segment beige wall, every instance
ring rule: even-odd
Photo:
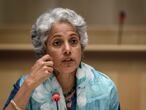
[[[145,0],[42,0],[24,0],[26,1],[20,0],[0,0],[0,24],[6,23],[11,24],[9,23],[31,24],[33,23],[35,18],[48,9],[51,9],[55,7],[62,7],[69,8],[73,9],[85,17],[85,20],[89,23],[87,24],[96,25],[109,25],[118,24],[118,15],[121,10],[125,11],[127,16],[125,23],[129,25],[145,25],[146,23],[146,4]]]
[[[0,0],[0,95],[0,110],[3,105],[9,94],[12,86],[19,77],[24,73],[29,72],[30,68],[35,61],[34,52],[33,54],[30,36],[31,25],[34,21],[37,16],[42,12],[44,12],[44,10],[59,6],[67,7],[75,10],[79,13],[84,16],[89,26],[88,28],[89,38],[89,45],[85,53],[85,57],[84,61],[93,66],[98,70],[104,72],[114,80],[117,86],[119,92],[122,110],[145,110],[146,108],[146,69],[146,20],[146,11],[145,13],[146,2],[143,0],[112,0],[108,1],[104,0],[55,0],[28,0],[24,1],[16,0]],[[125,10],[128,14],[123,29],[122,38],[118,34],[119,30],[118,23],[118,14],[120,10]]]

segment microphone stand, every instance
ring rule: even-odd
[[[60,94],[58,93],[53,93],[52,98],[52,100],[56,102],[56,104],[57,110],[59,110],[58,102],[60,99]]]
[[[56,101],[57,110],[59,110],[58,101]]]

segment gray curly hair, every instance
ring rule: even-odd
[[[86,46],[87,46],[88,40],[87,30],[86,23],[83,18],[72,10],[68,9],[60,8],[56,8],[51,11],[48,11],[43,14],[39,17],[38,18],[35,24],[33,25],[32,26],[32,43],[34,47],[37,57],[39,57],[43,56],[46,52],[46,42],[48,38],[49,31],[50,31],[53,24],[54,23],[60,21],[66,22],[71,24],[76,28],[78,33],[79,33],[81,41],[81,46],[83,51]]]

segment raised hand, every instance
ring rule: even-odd
[[[48,79],[48,78],[53,71],[53,62],[51,57],[49,57],[51,56],[47,54],[45,55],[36,61],[32,68],[31,69],[30,73],[27,79],[26,79],[33,88],[37,87],[38,85],[47,79]]]

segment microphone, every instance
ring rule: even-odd
[[[124,11],[120,11],[119,16],[119,29],[118,36],[119,40],[118,38],[118,44],[121,44],[122,43],[122,39],[123,29],[124,21],[126,17],[126,12]]]
[[[57,110],[59,110],[58,103],[58,102],[60,99],[60,94],[57,92],[56,92],[52,94],[52,99],[55,103],[56,101]]]

